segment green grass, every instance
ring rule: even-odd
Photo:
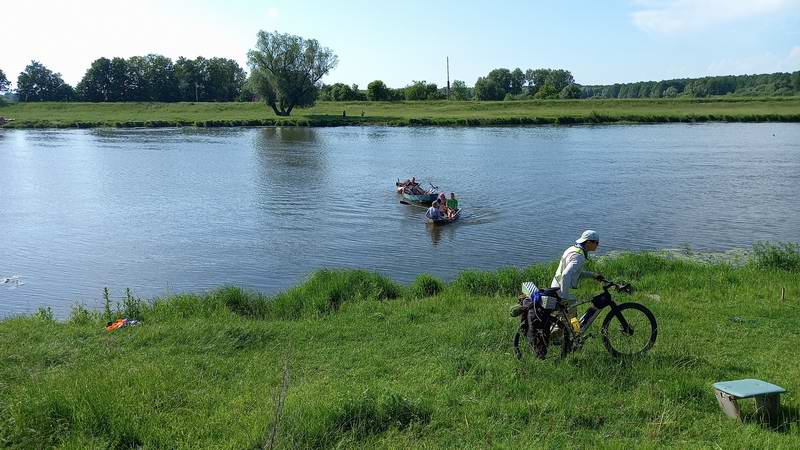
[[[14,119],[5,128],[39,128],[142,127],[198,126],[203,127],[238,126],[330,126],[372,124],[407,126],[421,125],[472,126],[551,124],[636,123],[693,122],[719,121],[744,122],[777,121],[800,122],[800,97],[778,98],[743,98],[628,100],[548,100],[493,102],[455,102],[439,101],[417,102],[319,102],[315,107],[298,109],[288,118],[277,117],[262,103],[17,103],[0,107],[0,115]]]
[[[517,322],[507,314],[523,279],[545,284],[553,272],[553,264],[490,272],[465,272],[449,284],[424,274],[408,287],[365,271],[322,271],[311,275],[306,282],[273,298],[228,286],[204,295],[180,295],[145,303],[128,297],[114,314],[134,313],[144,324],[108,333],[101,314],[78,308],[68,321],[56,322],[48,312],[0,321],[0,447],[25,448],[258,448],[267,444],[277,418],[276,447],[436,448],[625,447],[797,448],[800,437],[800,371],[796,350],[800,345],[800,272],[782,268],[795,249],[777,246],[774,250],[785,255],[740,266],[702,263],[647,254],[626,254],[594,261],[595,268],[610,278],[632,281],[637,290],[628,298],[651,307],[659,322],[659,338],[651,354],[625,363],[610,358],[596,340],[561,363],[515,360],[510,344]],[[782,398],[782,425],[775,430],[757,424],[752,403],[744,403],[745,424],[727,420],[716,404],[710,385],[716,381],[749,377],[767,380],[790,390]],[[578,296],[589,296],[598,286],[584,281]],[[781,287],[785,287],[785,301],[779,301]]]

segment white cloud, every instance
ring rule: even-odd
[[[800,6],[800,0],[636,0],[632,3],[642,9],[631,14],[632,21],[639,28],[648,32],[668,34],[703,30],[715,25],[740,21],[780,12],[787,9]]]
[[[723,59],[710,64],[707,70],[707,75],[753,74],[758,73],[791,72],[800,70],[800,46],[796,46],[784,56],[780,56],[769,53],[732,59]]]

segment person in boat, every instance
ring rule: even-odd
[[[424,195],[427,193],[418,185],[420,184],[414,184],[416,185],[411,185],[407,187],[406,188],[408,192],[414,195]]]
[[[450,217],[450,213],[446,205],[446,200],[444,201],[441,200],[442,197],[440,196],[438,201],[441,214],[443,218],[448,218]]]
[[[443,217],[440,209],[440,205],[438,201],[434,201],[431,207],[427,210],[425,215],[428,219],[436,221],[437,220],[441,220]]]
[[[416,182],[415,177],[412,177],[410,180],[408,179],[404,181],[399,183],[399,186],[404,188],[414,186],[418,186],[419,183]]]
[[[450,218],[454,217],[457,212],[459,208],[458,200],[456,199],[455,194],[451,192],[450,195],[450,199],[447,200],[446,203],[449,213],[449,218]]]

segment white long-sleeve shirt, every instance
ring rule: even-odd
[[[551,283],[551,287],[559,287],[559,295],[562,299],[574,302],[577,300],[575,295],[570,290],[577,288],[580,277],[593,277],[597,276],[592,272],[582,270],[586,260],[585,252],[579,245],[574,245],[565,250],[562,256],[556,273]]]

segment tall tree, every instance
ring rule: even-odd
[[[559,92],[569,85],[574,83],[574,79],[572,75],[568,70],[560,69],[550,70],[546,82],[549,82],[557,92]]]
[[[117,102],[129,100],[129,95],[128,68],[127,61],[123,58],[115,57],[111,60],[110,69],[110,73],[108,99],[110,101]]]
[[[467,100],[471,97],[470,93],[470,89],[467,87],[465,82],[461,80],[453,80],[451,87],[451,97],[453,100],[462,101]]]
[[[256,49],[248,51],[248,60],[254,80],[253,85],[269,107],[279,116],[289,116],[295,106],[312,106],[317,98],[321,78],[337,65],[338,58],[330,49],[319,45],[318,41],[288,34],[266,32],[262,30],[258,34]]]
[[[241,91],[242,87],[246,80],[246,75],[243,69],[233,59],[219,58],[214,57],[208,60],[206,68],[207,72],[206,91],[211,101],[232,101],[238,98]]]
[[[149,101],[151,90],[148,81],[146,73],[147,62],[144,57],[138,56],[132,56],[126,60],[126,71],[125,75],[126,83],[126,87],[125,91],[126,95],[125,101]]]
[[[475,99],[484,101],[491,100],[502,100],[505,95],[505,90],[495,79],[487,77],[479,77],[474,86],[474,95]]]
[[[193,60],[183,57],[179,57],[175,64],[175,73],[177,81],[179,96],[180,101],[199,101],[206,99],[205,93],[205,89],[207,82],[206,78],[208,73],[205,58],[199,57]]]
[[[411,85],[405,87],[404,91],[406,100],[414,101],[421,100],[434,100],[439,99],[440,95],[439,94],[437,85],[434,83],[428,83],[424,81],[412,81]]]
[[[547,81],[551,71],[550,69],[545,69],[542,68],[538,69],[528,69],[526,72],[526,78],[528,82],[531,95],[534,95],[541,90]]]
[[[3,71],[0,68],[0,93],[2,93],[8,90],[10,86],[10,83],[7,78]]]
[[[391,100],[391,93],[389,89],[382,80],[374,80],[368,84],[367,89],[367,97],[369,101],[386,101]]]
[[[76,87],[76,91],[79,98],[84,101],[95,102],[109,101],[109,95],[111,88],[111,79],[112,73],[110,60],[106,58],[99,58],[93,62],[85,74],[83,78]]]
[[[149,94],[146,99],[150,101],[170,102],[177,99],[178,84],[175,75],[174,64],[170,58],[156,54],[150,54],[145,57],[144,76],[149,89]]]
[[[515,68],[511,73],[511,82],[510,89],[509,93],[513,95],[518,95],[522,93],[522,89],[525,83],[525,73],[522,72],[520,68]]]
[[[70,100],[74,94],[73,88],[64,82],[60,73],[54,73],[42,64],[36,61],[32,61],[18,77],[17,84],[17,89],[19,100],[24,102],[33,101],[61,101]]]
[[[498,84],[503,91],[503,96],[507,93],[511,92],[512,86],[512,76],[511,72],[507,69],[503,68],[499,68],[491,71],[487,74],[486,78],[492,80]]]

